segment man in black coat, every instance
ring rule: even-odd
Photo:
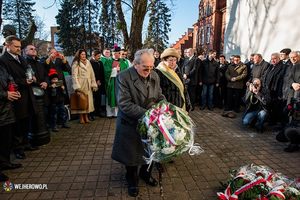
[[[208,109],[212,111],[213,95],[214,86],[219,87],[220,75],[220,70],[218,62],[215,60],[216,54],[216,50],[210,50],[209,53],[208,57],[204,60],[202,61],[199,76],[199,83],[200,87],[202,84],[202,105],[200,109],[203,110],[207,104],[208,108]],[[208,102],[207,99],[207,92],[208,94]]]
[[[16,121],[13,104],[12,102],[21,98],[20,93],[13,88],[9,89],[9,84],[11,84],[12,79],[10,75],[8,74],[6,69],[0,66],[0,182],[8,180],[8,177],[1,172],[1,170],[18,168],[22,166],[21,164],[14,164],[10,163],[10,154],[12,139],[12,133],[13,125]]]
[[[261,79],[263,79],[263,87],[264,87],[270,90],[271,94],[271,100],[269,108],[270,117],[269,121],[269,125],[274,125],[279,121],[279,117],[281,114],[280,110],[278,108],[280,107],[280,103],[279,99],[280,95],[280,89],[279,91],[280,85],[280,84],[283,78],[283,74],[285,66],[281,60],[280,59],[280,54],[278,53],[273,53],[271,56],[271,64],[267,71],[265,76]]]
[[[225,74],[226,71],[228,67],[228,63],[225,58],[226,58],[224,54],[220,56],[219,61],[220,77],[219,87],[215,87],[214,90],[213,98],[214,100],[214,107],[219,107],[219,109],[223,109],[223,105],[227,105],[227,84],[227,80]]]
[[[29,45],[25,47],[24,51],[26,56],[25,58],[27,62],[27,64],[31,65],[32,68],[35,73],[35,79],[36,79],[32,84],[32,86],[36,86],[41,88],[44,90],[46,90],[50,80],[49,79],[47,72],[45,68],[41,62],[39,62],[39,57],[38,59],[36,49],[33,45]],[[45,105],[46,106],[50,104],[49,98],[47,94],[47,91],[45,91],[45,95],[42,97],[44,97]]]
[[[290,71],[289,79],[288,80],[290,91],[288,100],[290,100],[291,97],[297,98],[300,97],[300,51],[292,51],[290,54],[290,58],[293,65]],[[289,102],[290,101],[286,102],[289,103]]]
[[[283,62],[283,64],[290,65],[290,66],[293,65],[289,57],[290,52],[291,54],[291,49],[289,48],[285,48],[281,50],[280,53],[280,58]]]
[[[21,51],[21,44],[20,39],[13,35],[7,37],[5,41],[5,45],[7,50],[0,58],[0,65],[3,66],[14,79],[16,83],[19,87],[19,91],[21,95],[21,98],[14,102],[15,113],[17,118],[17,122],[13,126],[13,150],[17,158],[24,159],[25,157],[24,150],[26,149],[31,150],[31,147],[29,143],[28,137],[30,122],[30,116],[37,114],[37,106],[36,101],[31,85],[33,81],[26,77],[26,73],[27,67],[25,59],[19,55]]]
[[[67,95],[66,94],[65,104],[69,104],[69,98],[68,91],[66,83],[63,72],[67,72],[69,73],[71,72],[71,68],[68,62],[65,58],[63,54],[58,54],[54,48],[53,47],[49,47],[48,50],[48,56],[46,57],[41,58],[40,62],[43,63],[46,69],[47,73],[49,73],[50,69],[55,69],[58,74],[58,78],[59,80],[63,80],[64,85],[66,89]]]
[[[95,77],[96,82],[98,86],[98,90],[94,92],[93,91],[94,103],[95,110],[94,113],[92,115],[98,116],[101,117],[101,96],[105,94],[105,87],[104,74],[104,70],[103,63],[100,61],[101,53],[99,50],[96,50],[92,52],[92,57],[90,60],[91,63],[94,71]],[[93,116],[89,116],[91,117],[89,118],[93,120]]]
[[[247,76],[245,80],[246,80],[246,84],[248,85],[246,85],[247,87],[250,83],[251,82],[247,83],[249,79],[250,81],[251,77],[251,72],[254,65],[254,58],[255,54],[251,54],[249,58],[249,61],[246,63],[245,64],[247,67]]]
[[[265,75],[268,69],[270,64],[263,59],[261,54],[255,54],[254,57],[254,63],[253,67],[251,71],[251,75],[246,84],[247,86],[250,85],[250,84],[254,78],[259,78],[262,82],[262,79]]]
[[[189,48],[186,52],[187,59],[186,57],[182,68],[182,72],[184,80],[184,84],[187,84],[188,86],[188,91],[190,98],[190,99],[192,106],[192,111],[194,110],[196,98],[196,91],[198,83],[198,70],[200,66],[200,60],[195,56],[194,55],[194,50],[191,48]]]

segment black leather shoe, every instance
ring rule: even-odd
[[[92,116],[90,116],[88,117],[90,121],[94,121],[96,119]]]
[[[205,106],[203,106],[199,108],[201,109],[199,110],[204,110],[205,108]]]
[[[139,192],[137,187],[128,187],[128,192],[130,196],[134,197],[138,196],[138,194]]]
[[[297,145],[289,145],[288,147],[283,150],[286,152],[294,152],[299,150],[299,146]]]
[[[7,164],[1,165],[0,169],[1,167],[1,170],[11,169],[14,169],[22,167],[22,164],[15,164],[9,163]]]
[[[69,129],[71,127],[67,124],[65,124],[61,126],[63,127],[61,128],[65,128]]]
[[[146,182],[146,184],[150,185],[150,186],[154,187],[158,185],[158,182],[152,177],[151,177],[148,179],[141,176],[139,177]]]
[[[35,146],[30,146],[32,147],[25,147],[25,151],[34,151],[39,150],[39,147]]]
[[[15,156],[20,159],[25,159],[26,157],[24,153],[16,153]]]
[[[10,178],[8,177],[4,174],[0,172],[0,182],[6,181]]]
[[[52,128],[52,132],[58,132],[58,131],[57,127],[53,127],[55,128]]]
[[[213,111],[213,108],[212,107],[208,107],[208,110]]]

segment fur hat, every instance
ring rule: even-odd
[[[173,48],[167,48],[169,49],[165,49],[163,53],[161,55],[161,59],[162,59],[169,56],[176,57],[178,60],[180,57],[180,56],[177,51]]]
[[[50,69],[49,73],[48,74],[48,75],[51,81],[53,78],[58,78],[58,74],[55,69]]]

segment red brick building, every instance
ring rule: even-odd
[[[174,46],[171,48],[175,48],[177,50],[181,50],[183,53],[184,49],[193,48],[193,40],[194,36],[193,35],[194,33],[192,28],[188,28],[186,33],[177,41],[176,42]]]
[[[194,33],[195,37],[193,43],[193,48],[197,50],[198,54],[203,53],[207,54],[210,49],[214,49],[217,50],[217,54],[219,55],[223,53],[224,39],[225,28],[226,10],[226,0],[201,0],[199,6],[199,18],[197,22],[193,24],[194,28]]]

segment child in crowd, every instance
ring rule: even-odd
[[[58,117],[62,125],[62,128],[70,128],[69,124],[68,126],[67,124],[65,114],[65,108],[64,104],[65,98],[66,93],[64,85],[59,86],[58,83],[58,74],[55,69],[50,69],[49,75],[50,83],[48,87],[49,87],[51,107],[51,128],[53,132],[58,132],[56,125]]]

